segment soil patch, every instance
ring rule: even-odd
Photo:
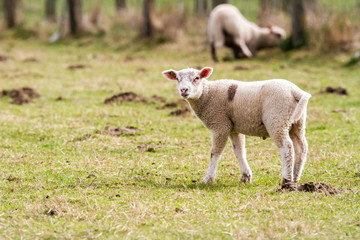
[[[72,140],[73,142],[82,141],[86,140],[93,137],[93,135],[91,134],[86,134],[80,137],[77,137]]]
[[[10,182],[12,181],[16,181],[19,179],[11,175],[6,179]]]
[[[161,147],[157,145],[151,145],[144,143],[142,144],[138,146],[137,145],[137,149],[140,151],[149,152],[154,152],[157,150],[155,149],[160,149]]]
[[[139,68],[138,67],[137,72],[142,72],[143,73],[147,72],[147,69],[145,68]]]
[[[8,57],[4,55],[0,55],[0,62],[5,61],[9,60],[8,59]]]
[[[189,108],[180,108],[182,109],[178,109],[174,111],[172,111],[171,110],[170,115],[175,116],[180,116],[185,115],[189,112],[190,112]]]
[[[87,68],[90,66],[83,64],[72,64],[74,65],[69,65],[68,68],[69,70],[82,69]]]
[[[145,103],[147,102],[146,98],[133,92],[126,92],[122,93],[116,94],[109,98],[105,99],[104,103],[107,104],[113,104],[119,102],[140,102]]]
[[[37,61],[39,60],[34,57],[29,57],[24,59],[23,58],[23,62],[39,62]]]
[[[105,134],[113,136],[129,135],[132,136],[140,132],[141,132],[141,130],[137,128],[132,126],[122,127],[123,126],[116,127],[106,126],[104,130],[97,130],[97,132],[95,133],[101,134]]]
[[[334,109],[336,110],[332,110],[332,112],[337,113],[347,113],[347,111],[343,109]]]
[[[61,96],[59,96],[59,97],[54,100],[56,101],[61,101],[66,100]]]
[[[166,101],[167,100],[163,97],[157,95],[153,95],[151,98],[153,101],[158,102],[162,102],[162,103]]]
[[[156,108],[162,110],[162,109],[175,108],[179,108],[170,112],[170,115],[174,116],[178,116],[185,115],[189,112],[190,112],[190,109],[187,102],[183,100],[179,100],[177,101],[169,102],[162,105],[162,106]]]
[[[28,87],[23,87],[23,88],[7,90],[2,90],[1,95],[2,96],[7,96],[11,97],[12,100],[9,102],[12,104],[16,104],[20,105],[25,104],[32,102],[32,98],[36,98],[41,96],[33,89]]]
[[[292,191],[305,192],[313,192],[324,193],[332,195],[340,193],[346,191],[343,189],[337,189],[330,186],[330,184],[318,182],[319,183],[310,182],[306,182],[308,183],[299,184],[291,183],[284,184],[281,188],[276,190],[278,192]]]
[[[238,65],[234,67],[234,70],[240,71],[243,70],[249,70],[249,68],[245,66],[239,65]]]
[[[326,88],[325,92],[328,93],[333,93],[341,95],[348,95],[348,93],[346,89],[341,87],[332,87],[330,86]],[[321,93],[323,93],[322,91]]]

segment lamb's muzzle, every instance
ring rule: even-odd
[[[212,133],[212,144],[210,162],[207,174],[202,183],[214,182],[215,178],[217,165],[229,137],[237,160],[238,160],[243,182],[251,182],[252,173],[246,159],[245,135],[256,136],[264,138],[271,137],[280,150],[282,161],[282,184],[296,182],[300,179],[305,162],[308,149],[307,141],[305,137],[306,117],[306,108],[311,95],[287,80],[277,79],[253,82],[244,82],[233,80],[227,80],[207,81],[213,70],[210,66],[199,70],[190,68],[177,71],[171,69],[162,72],[168,80],[177,80],[177,84],[180,95],[188,102],[196,115]]]

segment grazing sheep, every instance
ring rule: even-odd
[[[241,52],[248,58],[255,56],[257,50],[265,48],[278,46],[285,37],[286,33],[283,29],[277,26],[270,26],[266,28],[262,28],[247,20],[239,11],[235,6],[228,4],[220,4],[212,10],[209,17],[207,29],[207,35],[211,48],[212,59],[217,62],[216,52],[216,48],[221,47],[225,45],[233,50],[233,54],[235,58],[239,58]]]
[[[305,163],[308,146],[305,136],[306,112],[307,104],[311,95],[289,81],[277,79],[253,82],[244,82],[233,80],[206,81],[212,73],[213,69],[208,66],[200,70],[190,68],[177,71],[171,69],[162,72],[165,77],[170,80],[176,80],[179,93],[189,104],[196,115],[212,133],[211,159],[207,174],[202,183],[214,182],[218,162],[229,137],[232,143],[232,147],[239,164],[243,182],[251,182],[252,173],[246,160],[245,135],[258,136],[264,138],[271,137],[280,150],[282,161],[282,184],[292,184],[299,181]]]

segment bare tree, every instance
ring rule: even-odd
[[[17,0],[4,0],[3,4],[5,20],[7,29],[8,28],[12,28],[16,26],[16,10],[18,2]]]
[[[51,22],[56,22],[56,0],[46,0],[45,5],[45,15],[47,20]]]
[[[228,0],[212,0],[212,6],[214,9],[217,5],[225,3],[228,3]]]
[[[199,16],[203,16],[206,15],[207,11],[207,0],[195,0],[195,4],[194,8],[195,10],[195,14]]]
[[[292,43],[294,47],[298,47],[302,46],[306,44],[306,35],[305,28],[306,22],[305,15],[304,4],[303,0],[291,0],[290,3],[291,24],[292,30]]]
[[[155,7],[155,0],[143,0],[143,19],[142,34],[140,34],[144,37],[150,38],[154,36],[154,30],[153,17],[152,17],[154,13],[153,14]]]
[[[126,0],[115,0],[116,14],[116,16],[119,16],[121,11],[125,9],[126,7]]]
[[[82,0],[68,0],[69,18],[70,29],[71,35],[75,36],[79,36],[82,32]]]

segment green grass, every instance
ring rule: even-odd
[[[40,93],[41,97],[30,104],[21,106],[9,104],[9,97],[0,98],[0,239],[13,239],[183,239],[281,239],[299,238],[304,239],[358,239],[360,235],[360,161],[359,152],[360,96],[359,67],[345,68],[341,67],[348,58],[347,54],[318,55],[309,51],[302,51],[283,53],[277,50],[262,52],[257,59],[228,62],[212,63],[209,51],[198,51],[201,39],[192,40],[193,46],[169,43],[150,47],[138,43],[129,47],[114,48],[101,40],[87,40],[67,41],[54,45],[33,41],[7,40],[0,41],[1,54],[9,56],[9,60],[0,64],[0,90],[30,86]],[[219,165],[216,183],[204,186],[199,183],[206,173],[210,152],[210,136],[199,120],[191,114],[179,117],[169,116],[169,110],[157,110],[159,103],[126,103],[114,105],[102,104],[105,99],[119,92],[132,91],[149,98],[156,94],[172,101],[179,99],[175,84],[161,77],[162,70],[212,65],[214,73],[211,79],[230,78],[246,81],[280,78],[288,79],[313,95],[309,103],[307,137],[309,144],[309,154],[301,182],[315,181],[329,183],[332,187],[352,190],[331,196],[324,193],[276,192],[281,178],[280,154],[270,139],[247,138],[248,161],[253,172],[253,184],[240,184],[240,173],[229,143]],[[137,135],[117,137],[95,133],[107,126],[130,126],[139,127],[142,131]],[[319,94],[328,86],[343,86],[350,92],[348,96]],[[144,143],[159,146],[154,152],[139,151],[136,147]],[[88,64],[86,69],[68,70],[69,64]],[[35,57],[39,62],[22,62],[26,57]],[[236,65],[246,66],[250,70],[234,71]],[[55,101],[60,96],[65,100]]]

